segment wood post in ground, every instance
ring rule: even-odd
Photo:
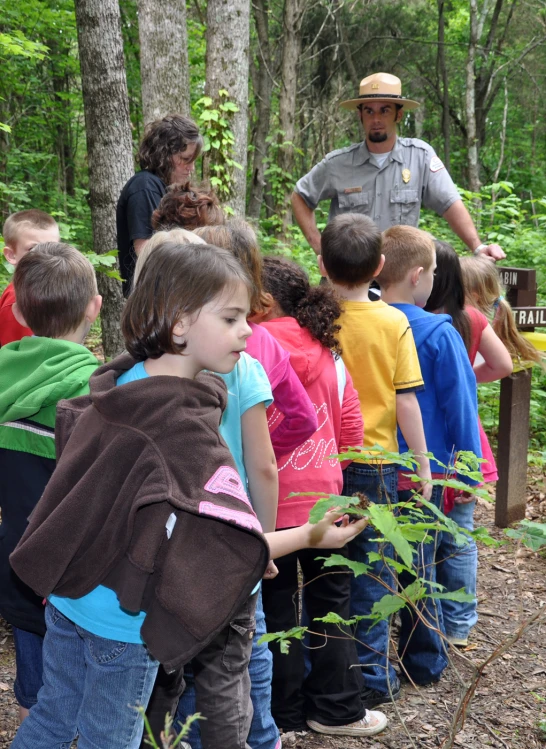
[[[495,524],[500,527],[504,527],[525,517],[526,502],[527,460],[529,437],[531,382],[531,369],[504,378],[501,382],[497,463],[499,477],[496,493]],[[499,268],[500,275],[508,290],[507,297],[512,307],[533,307],[536,303],[536,271],[528,269]],[[526,331],[534,328],[525,326]]]
[[[495,524],[503,528],[525,517],[526,499],[527,457],[529,437],[529,414],[531,387],[531,370],[524,370],[502,380],[501,384],[497,462],[499,477],[496,493]]]

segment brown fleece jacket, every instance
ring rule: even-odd
[[[59,403],[56,430],[59,439],[57,467],[30,519],[29,526],[9,561],[20,578],[41,596],[56,595],[78,599],[102,583],[115,591],[123,608],[133,612],[147,611],[141,633],[152,655],[170,671],[191,660],[233,617],[263,575],[269,558],[269,549],[226,445],[217,431],[226,402],[226,385],[214,374],[201,374],[194,380],[160,375],[116,386],[116,378],[136,363],[128,354],[98,369],[90,381],[91,395]]]

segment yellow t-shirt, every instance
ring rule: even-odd
[[[342,350],[343,361],[350,373],[359,396],[364,425],[364,447],[370,447],[376,444],[392,452],[398,452],[396,406],[396,393],[419,390],[424,384],[411,328],[405,314],[381,301],[373,302],[344,301],[342,314],[338,321],[341,326],[338,337]],[[371,459],[362,462],[382,462]]]

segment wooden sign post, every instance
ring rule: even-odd
[[[499,478],[496,491],[495,524],[500,527],[505,527],[514,522],[525,518],[526,501],[527,459],[529,439],[530,400],[531,392],[531,370],[523,370],[501,380],[497,463]],[[536,303],[536,270],[509,268],[498,268],[501,279],[507,288],[507,299],[515,310],[516,324],[523,330],[534,330],[534,326],[542,324],[541,309],[543,309],[546,321],[546,309],[533,307]]]

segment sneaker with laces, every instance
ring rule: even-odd
[[[347,725],[337,726],[331,726],[325,725],[313,720],[308,720],[307,725],[314,731],[321,734],[360,737],[371,736],[379,733],[385,729],[387,725],[387,718],[382,712],[367,710],[364,717],[360,720]]]

